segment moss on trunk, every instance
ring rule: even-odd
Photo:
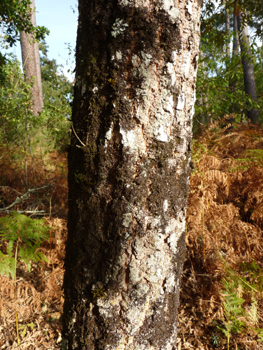
[[[69,154],[69,232],[66,256],[64,323],[64,337],[67,341],[67,349],[141,349],[174,349],[176,339],[176,316],[178,304],[180,278],[184,257],[185,212],[188,193],[188,181],[190,170],[191,120],[193,112],[196,65],[199,37],[199,4],[191,1],[194,15],[190,16],[185,1],[159,1],[131,3],[127,0],[88,1],[79,0],[79,26],[78,30],[76,79],[73,110],[73,123],[74,127]]]

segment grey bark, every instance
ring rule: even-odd
[[[176,349],[177,319],[180,283],[185,251],[184,232],[190,170],[192,121],[195,98],[195,86],[200,35],[200,1],[156,0],[117,0],[79,0],[79,16],[76,57],[76,78],[72,116],[73,126],[69,156],[69,206],[68,239],[66,248],[64,289],[65,293],[63,328],[63,349],[94,350],[133,350]]]
[[[31,34],[24,33],[24,31],[20,33],[20,38],[22,57],[23,69],[26,81],[31,82],[32,78],[36,79],[35,80],[34,84],[31,91],[32,93],[32,109],[34,114],[37,115],[42,111],[43,107],[43,98],[42,89],[41,74],[40,63],[39,50],[39,46],[37,42],[36,42]],[[31,12],[31,20],[33,25],[36,26],[35,7],[34,0],[31,0],[30,6]]]
[[[228,37],[227,40],[228,40],[226,44],[226,53],[229,58],[230,58],[230,43],[229,39],[231,38],[229,38],[230,32],[230,20],[229,11],[226,7],[225,13],[225,17],[226,33]]]
[[[239,38],[241,51],[241,57],[243,69],[244,82],[245,88],[245,92],[251,97],[253,101],[257,102],[257,96],[255,79],[254,74],[254,69],[252,59],[252,54],[250,48],[249,40],[248,27],[246,23],[242,23],[242,15],[240,12],[237,18],[239,34]],[[259,121],[259,111],[255,109],[248,110],[248,117],[253,124]]]
[[[235,13],[237,11],[234,11],[233,18],[233,30],[234,34],[233,39],[233,56],[237,56],[239,53],[239,39],[238,30],[237,17]]]

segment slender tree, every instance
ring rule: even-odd
[[[248,27],[245,21],[242,21],[242,13],[239,11],[237,19],[238,28],[239,32],[239,37],[241,52],[241,57],[243,69],[244,82],[245,88],[245,92],[250,96],[253,101],[257,102],[257,96],[256,87],[252,57],[249,40]],[[253,108],[248,111],[248,117],[253,124],[259,121],[259,111]]]
[[[234,8],[233,17],[233,50],[233,56],[237,56],[239,53],[239,43],[238,26],[237,19],[238,15],[236,7]]]
[[[227,37],[226,50],[227,57],[230,58],[230,43],[229,39],[230,33],[230,17],[228,8],[226,6],[225,11],[225,19],[226,33]]]
[[[35,80],[34,84],[32,88],[32,108],[35,115],[42,111],[43,107],[43,101],[42,88],[41,77],[40,62],[38,42],[34,39],[33,35],[25,32],[26,31],[21,31],[20,36],[21,47],[23,68],[26,80],[31,82],[32,76]],[[33,26],[36,26],[35,7],[34,0],[31,0],[30,6],[31,16],[31,21]]]
[[[135,0],[79,0],[79,16],[76,57],[76,79],[74,95],[72,136],[69,154],[69,218],[65,265],[66,269],[64,284],[65,291],[63,349],[114,350],[176,349],[177,317],[180,283],[185,251],[184,234],[191,152],[192,119],[195,99],[195,84],[200,37],[199,30],[201,0],[173,0]]]

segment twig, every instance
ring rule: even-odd
[[[0,209],[0,211],[7,211],[14,206],[14,205],[19,204],[29,199],[30,197],[30,193],[33,193],[39,190],[41,190],[50,186],[54,186],[53,185],[54,180],[53,182],[49,184],[38,188],[32,189],[28,189],[26,193],[25,193],[19,197],[17,197],[13,203],[7,207],[3,208]],[[25,210],[24,212],[26,212]],[[42,212],[41,210],[40,212]],[[32,211],[31,212],[32,214]]]
[[[43,210],[37,211],[36,210],[32,211],[25,210],[23,211],[16,211],[17,213],[22,214],[26,213],[27,214],[41,215],[45,215],[47,213]],[[12,211],[6,210],[8,211],[6,212],[14,212]]]
[[[0,188],[8,188],[13,191],[14,191],[19,194],[22,195],[22,193],[14,189],[9,186],[0,186]]]
[[[74,126],[72,122],[72,128],[74,133],[76,137],[84,148],[85,147],[87,146],[81,141],[76,132]]]

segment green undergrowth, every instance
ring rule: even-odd
[[[263,289],[263,273],[261,268],[253,260],[251,263],[243,262],[239,265],[239,273],[229,267],[225,260],[221,257],[225,268],[226,274],[222,281],[221,300],[224,312],[224,316],[222,319],[223,326],[216,326],[220,329],[227,339],[227,349],[230,349],[230,339],[231,335],[237,334],[249,331],[258,335],[258,342],[263,342],[263,329],[258,327],[259,315],[258,300]]]
[[[14,212],[9,215],[0,218],[0,235],[1,239],[0,246],[0,273],[9,276],[15,280],[17,264],[19,261],[24,263],[28,271],[30,272],[32,261],[37,262],[44,261],[48,262],[44,254],[42,254],[40,247],[43,242],[49,240],[49,226],[45,225],[45,219],[32,219],[27,216]]]
[[[10,276],[13,280],[14,287],[15,305],[17,301],[17,267],[19,263],[24,263],[29,273],[31,269],[31,263],[34,262],[48,261],[44,254],[41,251],[41,244],[49,239],[49,234],[50,228],[45,223],[44,219],[32,219],[27,216],[14,212],[9,215],[0,218],[0,235],[1,239],[0,244],[0,273],[8,277]],[[17,342],[19,346],[20,342],[18,320],[17,308],[15,308]],[[21,333],[27,332],[25,328]]]

